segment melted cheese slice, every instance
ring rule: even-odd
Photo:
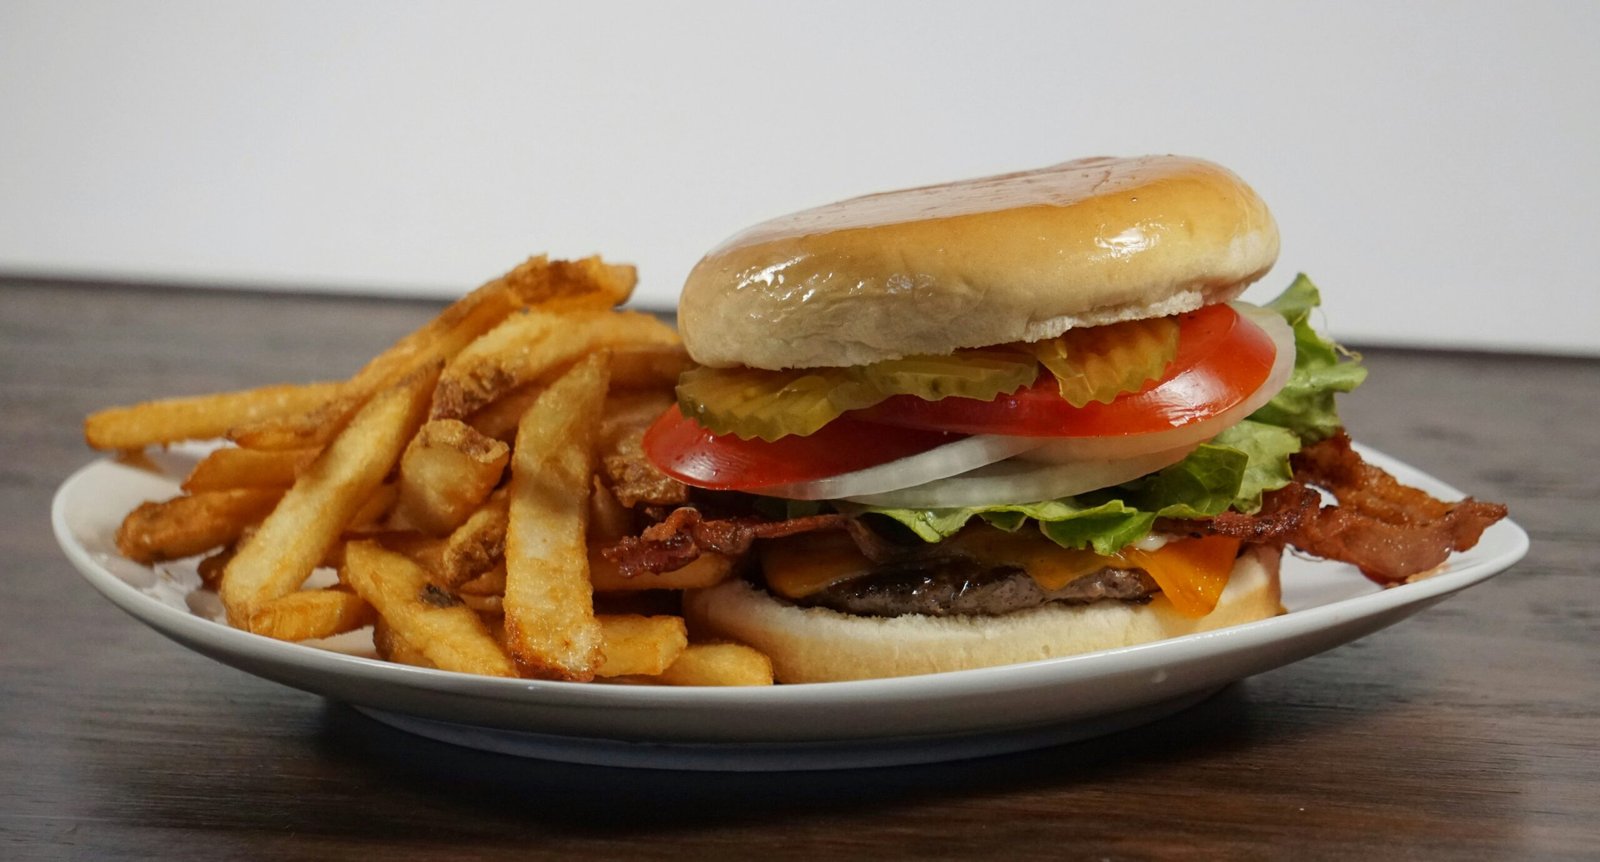
[[[1147,572],[1179,612],[1190,617],[1202,617],[1214,610],[1228,581],[1240,548],[1240,539],[1216,535],[1169,542],[1158,550],[1150,552],[1127,548],[1119,555],[1130,564]]]
[[[870,573],[876,566],[862,554],[847,533],[827,531],[761,542],[761,566],[769,590],[790,599],[800,599],[832,586]]]
[[[1211,613],[1227,583],[1241,543],[1236,539],[1218,536],[1170,541],[1158,549],[1147,551],[1130,548],[1108,557],[1090,551],[1062,548],[1035,530],[1021,530],[1015,533],[980,526],[945,540],[951,548],[987,566],[1018,566],[1028,573],[1042,588],[1050,592],[1107,567],[1142,570],[1148,573],[1175,608],[1186,616],[1199,617]],[[877,567],[860,552],[847,534],[841,532],[807,534],[763,543],[761,562],[768,589],[784,597],[798,600],[839,583],[869,574]]]

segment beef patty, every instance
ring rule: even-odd
[[[798,605],[824,607],[852,615],[889,617],[910,614],[937,616],[1001,615],[1050,603],[1085,604],[1103,600],[1117,600],[1145,604],[1160,589],[1143,570],[1108,567],[1079,578],[1056,590],[1046,590],[1019,566],[988,566],[966,557],[955,556],[936,559],[914,560],[886,566],[871,574],[836,584],[796,601]]]

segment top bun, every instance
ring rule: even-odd
[[[956,349],[1054,337],[1071,328],[1180,313],[1233,298],[1270,268],[1280,247],[1277,228],[1263,201],[1235,174],[1210,162],[1173,155],[1132,158],[1087,158],[1037,170],[864,196],[780,217],[747,229],[708,254],[691,272],[680,299],[678,322],[685,345],[696,362],[715,367],[742,365],[766,369],[858,365],[910,355],[950,353]]]

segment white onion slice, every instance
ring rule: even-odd
[[[1180,461],[1196,447],[1184,446],[1176,449],[1144,454],[1124,459],[1096,459],[1056,464],[1046,464],[1014,458],[980,467],[965,473],[885,493],[849,497],[852,502],[892,508],[935,508],[1029,503],[1074,495],[1130,481]]]
[[[875,466],[818,480],[754,489],[752,494],[801,500],[840,499],[875,494],[918,485],[956,475],[1009,458],[1048,442],[1048,438],[995,435],[975,435],[920,453]]]
[[[1280,314],[1246,303],[1231,303],[1237,312],[1266,333],[1276,348],[1273,364],[1263,384],[1237,405],[1210,418],[1169,430],[1134,435],[1073,438],[1049,438],[1046,444],[1017,456],[1023,459],[1049,463],[1061,463],[1102,459],[1121,459],[1154,452],[1194,446],[1209,440],[1247,417],[1269,401],[1286,385],[1294,367],[1295,346],[1293,330]]]

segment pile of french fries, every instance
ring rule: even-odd
[[[342,380],[157,401],[105,410],[87,417],[84,436],[94,448],[127,452],[187,440],[225,439],[188,474],[178,498],[144,503],[128,514],[116,538],[122,554],[144,564],[197,556],[201,582],[218,593],[231,626],[291,642],[318,639],[371,627],[376,654],[390,661],[466,673],[546,679],[680,685],[772,684],[771,662],[763,655],[737,643],[692,643],[677,607],[678,590],[711,585],[730,575],[731,562],[709,555],[674,573],[625,579],[595,550],[637,530],[638,438],[672,398],[672,388],[687,359],[673,329],[650,315],[615,310],[635,287],[635,270],[594,259],[552,262],[541,256],[482,286]],[[309,588],[306,581],[321,567],[338,573],[335,586]]]

